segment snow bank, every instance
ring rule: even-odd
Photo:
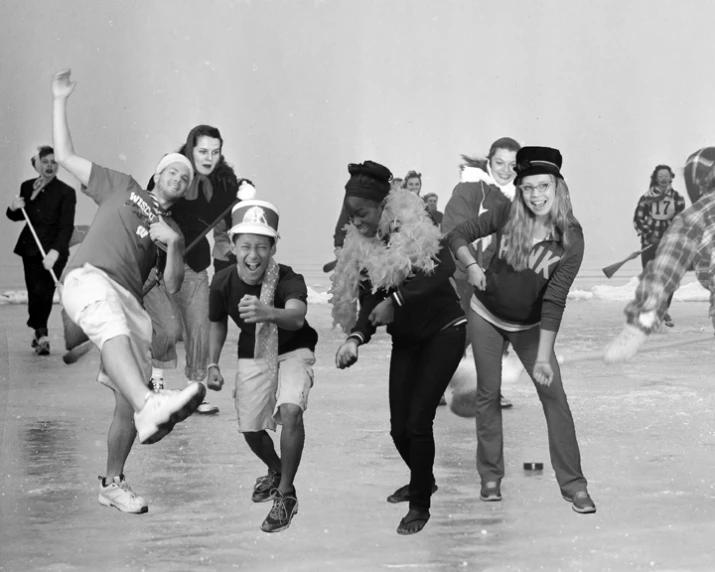
[[[634,277],[626,284],[622,286],[596,285],[591,290],[575,289],[570,292],[568,296],[570,300],[584,301],[593,299],[602,300],[626,302],[632,299],[639,280]],[[709,300],[709,292],[697,282],[692,282],[678,288],[674,296],[674,301],[700,302]],[[27,292],[23,290],[0,292],[0,305],[15,304],[27,304]],[[320,292],[308,286],[308,304],[328,304],[332,295],[327,292]],[[54,303],[59,303],[59,296],[55,292]]]
[[[634,294],[639,282],[638,278],[634,276],[627,284],[620,286],[597,285],[592,288],[591,292],[593,299],[628,302],[634,298]],[[674,301],[709,301],[709,292],[698,283],[700,282],[695,281],[682,286],[674,293]],[[569,296],[578,299],[581,292],[576,290],[571,292]]]

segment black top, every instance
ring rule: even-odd
[[[249,285],[242,281],[237,272],[237,265],[233,264],[214,275],[210,288],[209,309],[209,319],[213,322],[225,322],[229,316],[240,329],[238,345],[238,358],[254,358],[256,324],[247,324],[239,317],[238,304],[244,295],[260,296],[262,285]],[[284,309],[287,300],[296,299],[307,304],[307,289],[303,276],[294,272],[291,267],[279,264],[279,277],[274,298],[274,308]],[[302,348],[314,351],[318,340],[318,334],[306,321],[300,329],[292,331],[278,328],[279,355]]]
[[[25,210],[35,230],[46,253],[53,248],[62,256],[68,256],[69,250],[69,244],[74,228],[74,223],[76,203],[76,194],[74,189],[55,177],[38,195],[34,200],[30,200],[33,190],[33,185],[36,179],[28,180],[22,183],[19,196],[25,200]],[[25,225],[18,239],[14,253],[20,256],[42,256],[29,227]],[[6,217],[13,221],[21,221],[25,220],[21,209],[12,212],[8,206]]]
[[[198,197],[194,200],[181,199],[172,205],[170,209],[172,218],[177,224],[184,236],[185,247],[187,247],[233,203],[237,200],[237,194],[239,182],[232,170],[224,169],[220,175],[210,178],[213,190],[211,201],[207,201],[204,194],[203,188],[199,188]],[[185,262],[193,271],[198,272],[206,269],[211,263],[211,252],[208,240],[205,236],[198,244],[185,254]],[[153,190],[155,182],[152,176],[147,186],[147,190]],[[231,212],[226,217],[229,229],[231,224]]]
[[[368,321],[369,314],[378,304],[389,296],[392,297],[394,312],[393,322],[387,326],[387,332],[395,338],[418,341],[430,338],[445,328],[466,321],[464,314],[459,303],[459,299],[451,280],[455,267],[453,259],[446,245],[442,243],[442,247],[437,256],[437,264],[434,271],[430,274],[417,270],[414,276],[405,280],[397,289],[372,291],[372,286],[367,279],[361,282],[359,292],[360,308],[356,325],[352,331],[350,337],[355,337],[366,344],[377,329]]]

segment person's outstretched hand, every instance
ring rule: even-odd
[[[336,367],[340,369],[346,369],[358,361],[358,342],[353,338],[348,338],[339,348],[336,354]]]
[[[53,98],[60,99],[69,97],[76,87],[77,81],[71,81],[71,69],[67,69],[59,72],[54,75],[51,84]]]

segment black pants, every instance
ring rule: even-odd
[[[52,307],[55,290],[55,284],[51,275],[43,266],[43,257],[39,256],[26,256],[22,257],[24,270],[25,282],[28,293],[28,317],[27,326],[35,330],[38,337],[48,334],[47,326]],[[69,257],[61,255],[53,267],[55,274],[59,279]]]
[[[641,253],[642,268],[645,270],[647,263],[655,259],[657,248],[657,246],[655,246]],[[671,304],[674,294],[671,294],[667,300],[667,308],[669,308]],[[642,248],[646,247],[642,244]]]
[[[433,469],[435,450],[433,423],[438,405],[462,357],[466,332],[465,324],[443,330],[433,337],[421,342],[393,339],[390,368],[389,391],[391,434],[395,446],[411,472],[409,487],[410,499],[410,508],[428,510],[430,506],[431,491],[434,480]]]

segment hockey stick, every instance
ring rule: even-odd
[[[639,256],[644,252],[648,250],[654,246],[651,244],[640,250],[632,252],[630,255],[621,261],[608,266],[603,268],[602,270],[606,277],[610,279],[623,265]]]
[[[88,352],[91,348],[91,343],[82,330],[70,320],[63,307],[61,311],[64,329],[65,346],[68,351],[62,357],[64,363],[68,364],[76,362],[80,357]],[[47,255],[24,207],[21,210],[33,237],[44,260]],[[62,296],[63,285],[58,279],[52,267],[49,271],[57,289],[61,300]]]

